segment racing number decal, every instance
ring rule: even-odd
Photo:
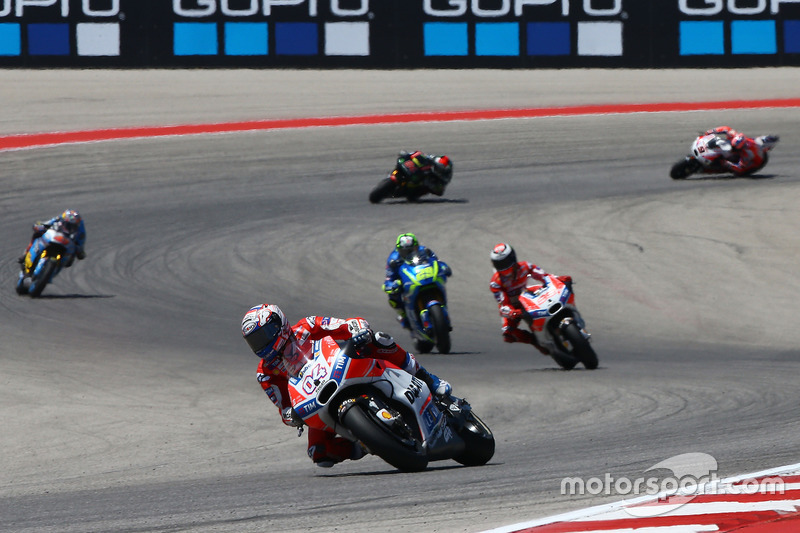
[[[304,378],[302,384],[302,389],[305,394],[310,395],[314,393],[319,384],[328,374],[327,367],[321,364],[316,364],[313,368]]]
[[[421,280],[433,277],[435,275],[433,267],[429,266],[418,270],[416,273],[416,279]]]

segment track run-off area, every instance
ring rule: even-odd
[[[649,71],[603,70],[539,71],[2,71],[6,114],[1,122],[3,278],[0,362],[0,530],[20,532],[181,531],[516,531],[606,531],[630,527],[626,505],[642,496],[627,490],[566,492],[563,481],[696,475],[711,462],[719,479],[780,470],[795,492],[797,455],[798,295],[796,260],[800,242],[797,69]],[[410,347],[380,289],[385,261],[397,234],[411,230],[454,269],[448,287],[454,353],[419,354],[420,363],[452,384],[496,434],[497,451],[487,466],[467,468],[446,460],[415,474],[400,473],[373,456],[323,469],[313,467],[295,430],[285,427],[255,380],[257,361],[240,337],[239,320],[251,305],[276,302],[293,321],[307,315],[362,316]],[[577,301],[600,359],[600,369],[564,371],[529,347],[502,343],[496,306],[488,290],[490,249],[500,240],[513,244],[520,258],[574,278]],[[81,211],[87,226],[87,258],[61,274],[39,300],[18,297],[12,289],[32,223],[70,208]],[[767,167],[752,178],[711,177],[672,181],[667,174],[698,132],[724,123],[751,135],[781,135]],[[368,204],[367,193],[390,168],[399,149],[449,154],[455,163],[454,179],[442,198]],[[662,517],[648,526],[659,533],[725,530],[708,519],[697,527]],[[788,520],[789,507],[768,511],[751,500],[742,509]],[[705,494],[682,509],[703,509]],[[678,468],[673,458],[694,458]]]

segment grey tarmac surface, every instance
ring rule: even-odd
[[[720,477],[798,462],[798,277],[800,164],[797,108],[348,127],[109,142],[0,153],[3,190],[0,313],[0,530],[17,532],[186,531],[400,531],[475,532],[622,498],[560,494],[564,477],[642,477],[650,466],[679,453],[704,452],[717,458]],[[309,314],[360,315],[408,345],[380,288],[385,258],[398,232],[413,231],[454,268],[448,287],[454,330],[452,355],[420,354],[425,367],[450,381],[496,433],[497,451],[489,465],[475,469],[443,461],[418,474],[400,474],[375,457],[316,470],[305,455],[305,440],[283,426],[255,380],[256,361],[239,335],[240,318],[250,306],[265,301],[279,304],[293,320]],[[4,106],[0,134],[82,129],[433,110],[796,97],[798,69],[756,69],[737,71],[444,71],[407,73],[372,71],[1,71]],[[576,279],[576,294],[601,362],[599,370],[564,372],[528,347],[501,343],[496,307],[488,291],[490,248],[501,240],[513,243],[520,257]],[[13,289],[19,255],[30,237],[30,223],[70,207],[79,209],[86,219],[88,259],[61,274],[38,301],[18,297]],[[696,131],[727,123],[750,134],[775,133],[782,136],[769,164],[757,177],[669,180],[668,167],[684,155]],[[370,205],[366,198],[402,147],[451,154],[456,174],[443,199]]]

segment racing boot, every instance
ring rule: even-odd
[[[420,366],[414,376],[425,382],[432,393],[439,397],[448,397],[452,391],[451,385],[446,381],[441,379],[434,375],[429,373],[424,367]]]

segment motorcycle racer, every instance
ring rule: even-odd
[[[86,237],[86,232],[84,223],[78,211],[70,209],[66,209],[61,215],[56,216],[45,222],[37,221],[33,224],[33,234],[24,254],[18,258],[18,262],[22,267],[24,259],[36,239],[43,235],[46,231],[52,227],[69,235],[70,239],[74,242],[76,250],[74,256],[71,256],[65,261],[64,266],[69,268],[73,263],[75,258],[81,260],[85,258],[86,254],[84,248]]]
[[[428,372],[418,363],[413,355],[396,344],[391,336],[382,332],[373,332],[366,320],[359,317],[343,319],[330,317],[308,316],[291,326],[279,306],[264,303],[250,308],[242,319],[242,335],[249,346],[260,359],[257,374],[258,380],[270,401],[277,407],[284,424],[293,427],[302,427],[303,423],[291,406],[288,385],[289,377],[296,377],[313,349],[313,341],[328,337],[343,341],[351,339],[359,356],[385,360],[425,382],[433,393],[439,396],[448,396],[452,390],[449,383]],[[308,455],[317,466],[328,467],[347,459],[356,460],[362,458],[366,451],[361,445],[338,436],[334,432],[308,427]]]
[[[420,244],[415,234],[411,233],[404,233],[397,236],[395,247],[387,258],[383,288],[387,294],[389,304],[398,314],[397,320],[405,330],[411,328],[402,300],[401,280],[399,271],[400,267],[405,260],[415,254],[438,261],[444,270],[444,274],[447,278],[452,275],[452,270],[447,264],[440,260],[432,250]]]
[[[750,172],[760,169],[766,162],[765,153],[755,139],[748,137],[728,126],[720,126],[705,131],[704,135],[713,135],[723,136],[729,141],[731,148],[731,155],[730,159],[726,159],[720,158],[720,163],[723,168],[738,176],[742,176]],[[777,141],[777,137],[771,135],[768,140]]]
[[[528,278],[532,278],[544,284],[547,273],[536,265],[525,261],[517,261],[516,254],[513,248],[507,243],[499,243],[491,251],[490,258],[495,270],[490,280],[489,287],[497,302],[500,315],[502,319],[502,333],[503,341],[509,343],[520,342],[534,345],[542,354],[549,355],[548,350],[540,345],[534,333],[530,331],[520,329],[519,324],[522,319],[524,311],[519,301],[519,295],[526,289]],[[571,282],[571,276],[560,276],[561,281]]]
[[[445,155],[429,155],[417,150],[412,152],[401,151],[398,156],[396,170],[405,174],[412,183],[424,185],[429,192],[438,196],[442,195],[446,186],[452,180],[453,164],[449,157]]]

